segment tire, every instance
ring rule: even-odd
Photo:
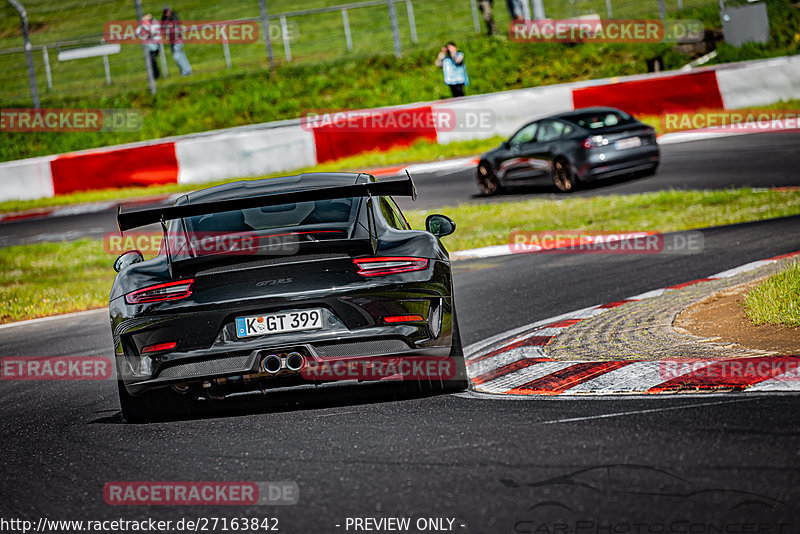
[[[118,379],[118,389],[122,415],[126,422],[135,423],[155,421],[167,418],[175,418],[191,414],[191,399],[188,395],[184,395],[176,392],[170,387],[165,387],[149,391],[135,397],[128,393],[122,381]]]
[[[480,162],[477,169],[477,181],[479,189],[482,195],[487,196],[492,196],[498,194],[503,189],[495,173],[487,162]]]
[[[453,329],[450,356],[455,365],[455,374],[452,380],[440,381],[439,390],[445,392],[455,392],[467,390],[469,386],[469,378],[467,374],[462,342],[456,314],[454,306],[453,309]]]
[[[556,188],[562,192],[571,192],[577,188],[577,181],[572,171],[570,163],[565,158],[559,158],[554,161],[553,176],[553,181]]]

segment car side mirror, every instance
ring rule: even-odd
[[[425,223],[426,230],[437,237],[442,237],[450,235],[455,232],[456,226],[454,221],[448,217],[440,214],[432,214],[427,217]]]
[[[500,146],[504,149],[508,149],[511,145],[510,141],[503,141]]]
[[[138,263],[144,260],[143,254],[138,250],[131,250],[125,252],[118,256],[114,263],[114,271],[119,272],[128,266],[132,264]]]

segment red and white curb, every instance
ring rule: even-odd
[[[652,361],[623,360],[611,361],[560,361],[546,358],[544,347],[565,328],[624,304],[656,297],[669,291],[712,280],[727,278],[800,254],[797,250],[791,253],[753,262],[703,278],[651,291],[618,301],[582,309],[511,330],[467,347],[465,353],[468,373],[475,391],[488,393],[516,395],[558,395],[652,393],[686,390],[741,389],[748,391],[800,391],[800,356],[762,356],[751,358],[704,360],[669,359]]]

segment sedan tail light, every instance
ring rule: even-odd
[[[583,147],[586,149],[596,148],[608,145],[609,142],[608,139],[601,135],[597,135],[590,137],[586,138],[583,142]]]
[[[127,304],[134,304],[172,300],[182,299],[187,297],[192,294],[190,288],[194,280],[192,279],[178,281],[165,283],[151,286],[128,293],[125,297]]]
[[[373,258],[357,258],[353,260],[354,264],[359,268],[358,273],[363,276],[379,276],[421,270],[427,268],[428,260],[424,258],[412,257],[375,257]]]

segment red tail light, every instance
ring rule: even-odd
[[[177,342],[169,342],[147,346],[144,347],[141,352],[146,353],[156,352],[174,349],[177,345]]]
[[[588,149],[595,148],[607,145],[609,143],[608,139],[601,135],[597,135],[587,138],[583,142],[583,148]]]
[[[357,258],[353,260],[354,264],[359,268],[358,274],[365,276],[376,276],[394,274],[398,273],[422,270],[426,268],[428,264],[428,260],[424,258],[410,257],[376,257],[372,258]]]
[[[194,281],[193,279],[183,280],[155,285],[134,291],[126,295],[125,299],[128,304],[134,304],[172,300],[182,299],[187,297],[193,293],[189,290]]]
[[[421,315],[417,314],[412,315],[394,316],[387,316],[382,319],[387,323],[415,322],[423,321],[424,319]]]

